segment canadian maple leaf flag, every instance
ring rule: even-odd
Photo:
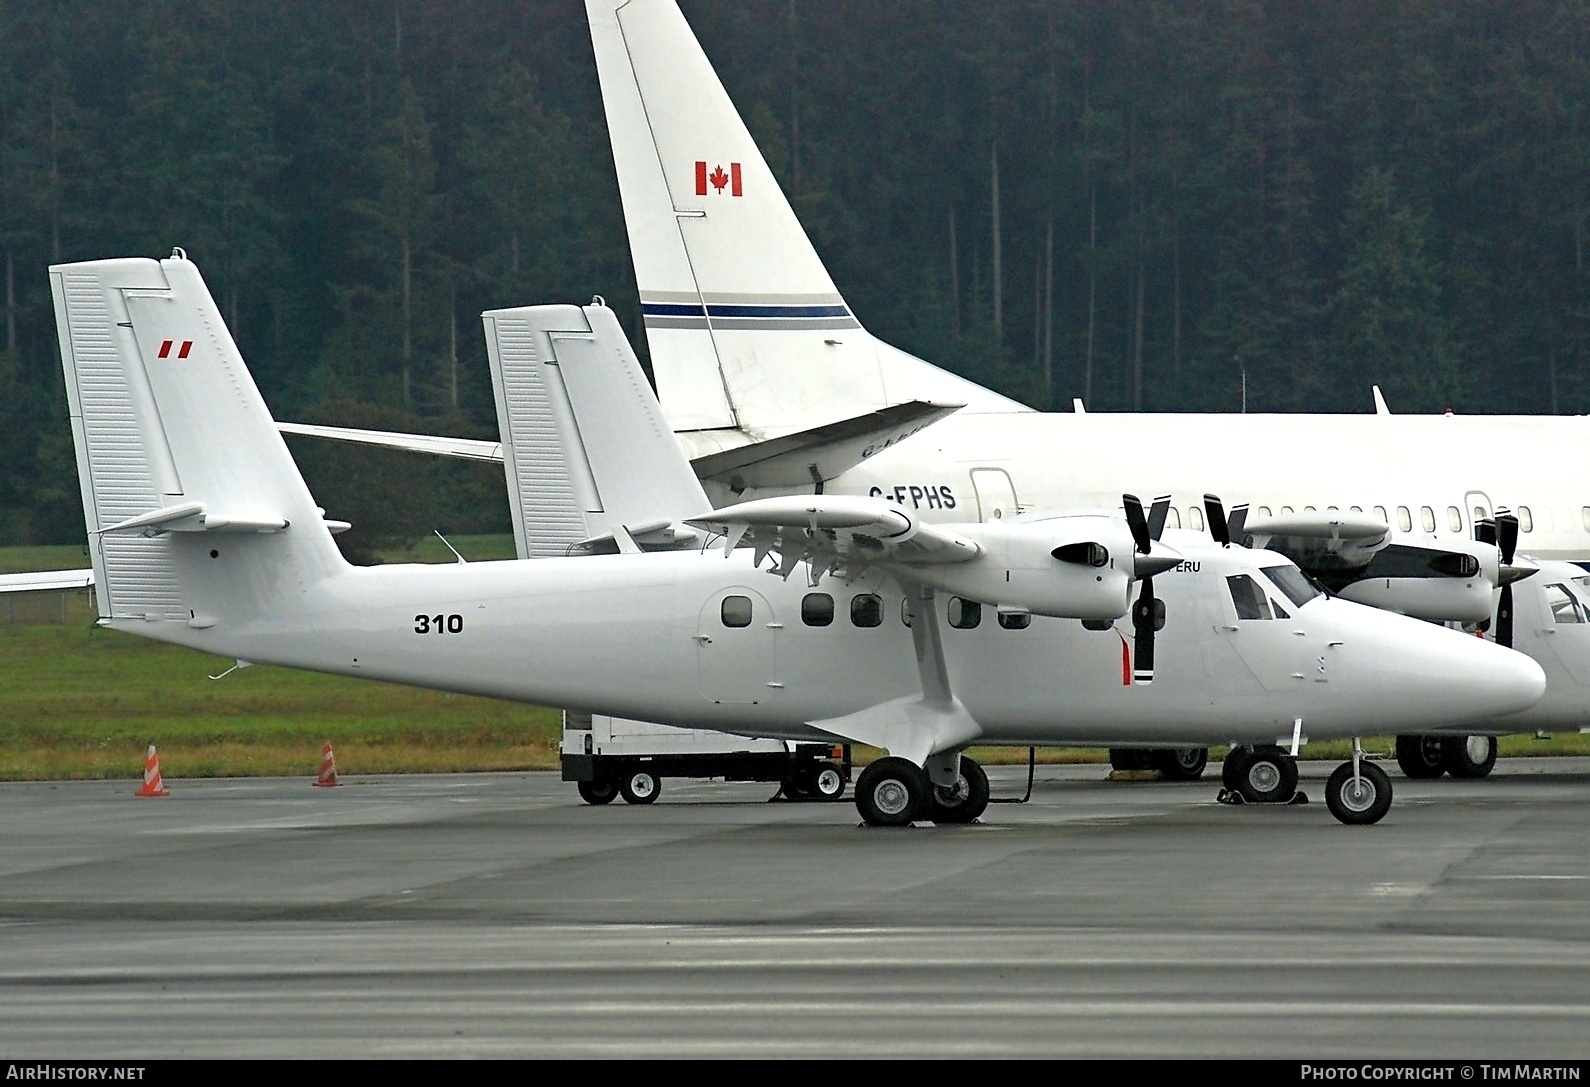
[[[721,194],[726,186],[733,197],[743,196],[742,184],[741,163],[731,161],[727,174],[721,164],[715,165],[709,174],[707,161],[697,160],[695,164],[696,196],[708,196],[710,184],[713,194]]]

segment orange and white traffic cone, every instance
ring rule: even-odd
[[[331,742],[327,742],[323,747],[318,777],[314,783],[315,787],[333,787],[343,785],[338,776]]]
[[[164,797],[170,795],[169,791],[164,787],[155,746],[151,744],[147,751],[142,786],[133,794],[142,797]]]

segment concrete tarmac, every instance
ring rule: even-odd
[[[849,802],[767,802],[774,786],[667,780],[655,805],[588,807],[554,773],[357,777],[332,790],[298,779],[170,780],[168,799],[134,799],[132,781],[0,784],[0,1053],[9,1058],[134,1060],[179,1057],[1014,1056],[1559,1059],[1590,1057],[1590,759],[1504,759],[1487,781],[1408,782],[1391,766],[1396,803],[1377,827],[1342,827],[1320,801],[1331,763],[1302,763],[1307,806],[1231,807],[1215,803],[1219,766],[1193,784],[1107,782],[1105,766],[1041,766],[1029,804],[994,804],[978,826],[864,829]],[[993,768],[995,796],[1021,795],[1026,768]]]

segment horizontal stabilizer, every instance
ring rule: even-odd
[[[874,454],[909,437],[959,409],[962,405],[910,401],[771,439],[694,457],[691,464],[699,478],[726,483],[734,489],[802,487],[834,478]],[[699,447],[713,441],[712,431],[680,435],[687,445]]]
[[[94,583],[93,571],[89,569],[0,574],[0,593],[6,593],[73,589],[91,587]]]
[[[414,452],[487,462],[499,462],[503,459],[501,442],[476,439],[436,436],[332,426],[278,422],[277,429],[284,434],[307,436]]]

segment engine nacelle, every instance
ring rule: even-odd
[[[1344,599],[1432,621],[1482,622],[1492,615],[1495,591],[1501,584],[1500,555],[1497,546],[1477,541],[1444,541],[1440,548],[1392,544],[1376,553],[1372,561],[1354,577],[1336,579],[1332,587]]]
[[[1024,609],[1036,615],[1084,619],[1112,620],[1127,614],[1134,572],[1135,549],[1128,529],[1106,515],[1077,514],[1030,521],[993,522],[955,526],[958,533],[976,541],[983,551],[974,561],[910,567],[910,576],[943,591],[985,604]]]

